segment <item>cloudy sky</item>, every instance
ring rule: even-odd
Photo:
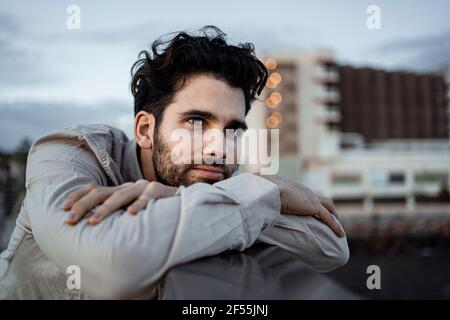
[[[332,48],[340,62],[363,66],[364,65],[393,69],[432,70],[450,62],[450,1],[440,0],[352,1],[348,0],[320,1],[276,0],[178,1],[171,0],[157,1],[46,1],[2,0],[0,4],[0,148],[10,150],[24,137],[35,138],[46,132],[73,124],[102,122],[117,126],[131,133],[132,118],[132,99],[129,90],[130,68],[140,50],[148,48],[149,44],[160,35],[179,30],[195,30],[203,25],[214,24],[226,32],[231,42],[252,41],[259,51],[276,50],[313,50],[319,48]],[[381,30],[369,30],[366,25],[367,16],[366,9],[373,3],[381,8]],[[69,30],[66,24],[69,15],[66,11],[69,5],[78,5],[81,12],[81,29]]]

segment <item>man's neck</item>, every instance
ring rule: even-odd
[[[139,160],[139,164],[142,172],[145,179],[149,181],[157,181],[154,169],[152,157],[152,151],[149,149],[141,149],[138,145],[137,147],[137,155]]]

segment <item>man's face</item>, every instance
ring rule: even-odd
[[[153,163],[156,176],[159,181],[170,186],[190,185],[196,182],[213,183],[230,177],[237,168],[238,145],[236,141],[241,138],[239,134],[233,135],[225,134],[228,129],[241,131],[246,129],[245,118],[245,98],[242,89],[230,87],[227,83],[210,75],[197,75],[188,79],[183,89],[176,94],[173,101],[166,109],[162,120],[154,135]],[[177,163],[173,161],[173,148],[179,148],[180,140],[174,140],[173,132],[181,132],[187,133],[188,139],[182,139],[186,145],[189,154],[184,153],[182,157],[192,159],[189,163]]]

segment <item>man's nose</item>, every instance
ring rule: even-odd
[[[203,155],[206,157],[212,158],[215,162],[220,163],[224,163],[226,156],[226,143],[224,134],[223,130],[215,129],[209,129],[204,133],[203,142]]]

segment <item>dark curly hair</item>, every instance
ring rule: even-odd
[[[263,63],[255,56],[254,45],[250,43],[241,43],[237,46],[227,44],[225,33],[215,26],[207,26],[200,29],[200,35],[194,35],[184,32],[177,32],[175,36],[168,40],[158,39],[151,45],[151,51],[141,51],[139,55],[140,59],[136,61],[131,69],[132,80],[131,85],[131,90],[134,97],[134,109],[135,115],[142,110],[152,113],[155,117],[158,125],[168,104],[170,104],[176,92],[182,89],[188,77],[193,75],[206,73],[211,74],[233,87],[242,89],[245,97],[245,115],[250,109],[250,105],[262,91],[266,82],[268,73]]]

